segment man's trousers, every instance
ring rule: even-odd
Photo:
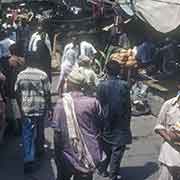
[[[107,171],[108,165],[110,169],[109,174],[109,178],[113,180],[115,180],[119,174],[120,166],[122,160],[126,147],[125,145],[115,145],[104,142],[103,143],[103,150],[106,154],[107,158],[103,161],[101,166],[100,167],[100,172],[104,172]]]

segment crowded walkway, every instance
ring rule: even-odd
[[[90,22],[95,25],[94,34],[87,34],[81,26],[69,32],[58,32],[51,20],[57,16],[56,7],[45,13],[40,8],[35,10],[25,3],[12,6],[4,6],[0,23],[0,158],[3,162],[0,166],[0,175],[3,179],[58,180],[141,180],[180,180],[180,170],[180,123],[179,119],[180,91],[178,71],[179,46],[174,37],[157,40],[151,29],[145,26],[139,34],[135,30],[132,34],[129,22],[134,21],[130,18],[128,19],[117,10],[119,6],[118,2],[110,1],[112,17],[110,26],[102,27],[103,23],[97,24],[105,15],[106,10],[105,1],[93,1],[92,8],[94,21]],[[83,16],[83,10],[63,2],[64,11],[69,12],[75,15]],[[168,86],[173,83],[173,94]],[[94,14],[94,9],[100,13]],[[153,109],[156,109],[156,114],[153,114]],[[59,33],[62,37],[58,37]]]
[[[128,177],[128,180],[132,180],[136,179],[143,180],[155,180],[158,176],[158,164],[157,160],[159,152],[160,146],[160,140],[152,131],[157,119],[152,116],[143,117],[133,118],[132,124],[133,142],[134,142],[131,147],[126,153],[122,162],[122,170],[126,177]],[[8,141],[8,145],[1,147],[1,152],[2,152],[0,156],[3,162],[0,168],[0,174],[4,179],[11,180],[12,178],[16,180],[24,180],[24,176],[22,172],[23,162],[22,153],[19,147],[21,143],[19,138],[16,138],[16,141],[14,138]],[[41,166],[37,170],[37,171],[30,175],[25,176],[26,180],[37,180],[41,179],[48,180],[55,180],[56,174],[56,169],[54,160],[53,147],[53,136],[52,131],[49,127],[45,129],[46,141],[48,147],[46,150],[46,154],[44,158],[41,162]],[[108,178],[103,178],[95,174],[95,180],[105,180]],[[57,82],[59,76],[54,76],[53,82]],[[56,87],[56,83],[53,84],[54,90]],[[19,166],[15,165],[19,162]],[[56,98],[54,96],[54,101]],[[11,164],[11,166],[8,165]]]

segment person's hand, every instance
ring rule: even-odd
[[[162,129],[164,130],[158,130],[157,133],[160,134],[160,135],[164,140],[165,141],[172,145],[179,143],[180,135],[176,135],[178,134],[174,131],[172,130],[168,130]]]
[[[0,79],[1,81],[5,81],[6,79],[6,78],[3,73],[0,72]]]
[[[51,121],[53,117],[53,112],[54,111],[50,110],[48,112],[48,120]]]
[[[77,138],[73,138],[71,144],[72,142],[72,146],[74,150],[74,152],[78,153],[78,144],[79,140]]]
[[[24,65],[25,63],[25,62],[24,58],[15,56],[11,56],[11,59],[10,57],[9,62],[10,66],[15,67],[17,67],[19,65]]]
[[[169,137],[171,142],[175,142],[177,139],[177,134],[175,132],[171,131],[169,131],[168,134]]]
[[[171,142],[170,134],[169,134],[167,130],[163,129],[159,130],[157,130],[156,133],[157,133],[165,140],[163,141]]]
[[[17,61],[19,65],[24,65],[25,63],[25,59],[22,57],[18,57]]]

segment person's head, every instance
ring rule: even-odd
[[[21,22],[22,26],[26,26],[27,24],[27,20],[24,16],[21,20]]]
[[[119,63],[117,61],[111,60],[106,64],[106,71],[107,75],[112,76],[118,76],[120,73],[120,68],[121,68]]]
[[[79,69],[80,68],[75,68],[69,75],[67,81],[67,90],[70,91],[82,91],[82,90],[85,85],[85,78],[84,76]]]
[[[40,59],[37,53],[33,52],[32,52],[26,56],[26,63],[27,67],[40,68],[41,68],[41,64]]]
[[[79,64],[78,62],[79,66],[85,67],[89,67],[91,62],[91,60],[88,56],[82,55],[79,57]]]
[[[72,43],[75,45],[79,45],[80,41],[79,36],[75,34],[72,34],[70,38]]]
[[[17,26],[20,22],[21,21],[17,18],[14,22]]]
[[[18,48],[16,44],[12,44],[9,48],[9,50],[12,56],[13,55],[18,55]]]
[[[37,30],[39,33],[46,32],[48,28],[48,24],[47,21],[44,20],[40,20],[38,23]]]
[[[37,30],[39,33],[43,32],[43,28],[42,25],[38,25]]]

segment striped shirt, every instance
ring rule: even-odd
[[[51,108],[51,102],[50,104],[51,99],[50,94],[50,83],[48,77],[46,73],[36,68],[33,68],[27,67],[24,71],[20,72],[17,78],[17,80],[15,84],[15,91],[20,95],[21,105],[22,110],[25,116],[39,116],[43,115],[48,108]]]

